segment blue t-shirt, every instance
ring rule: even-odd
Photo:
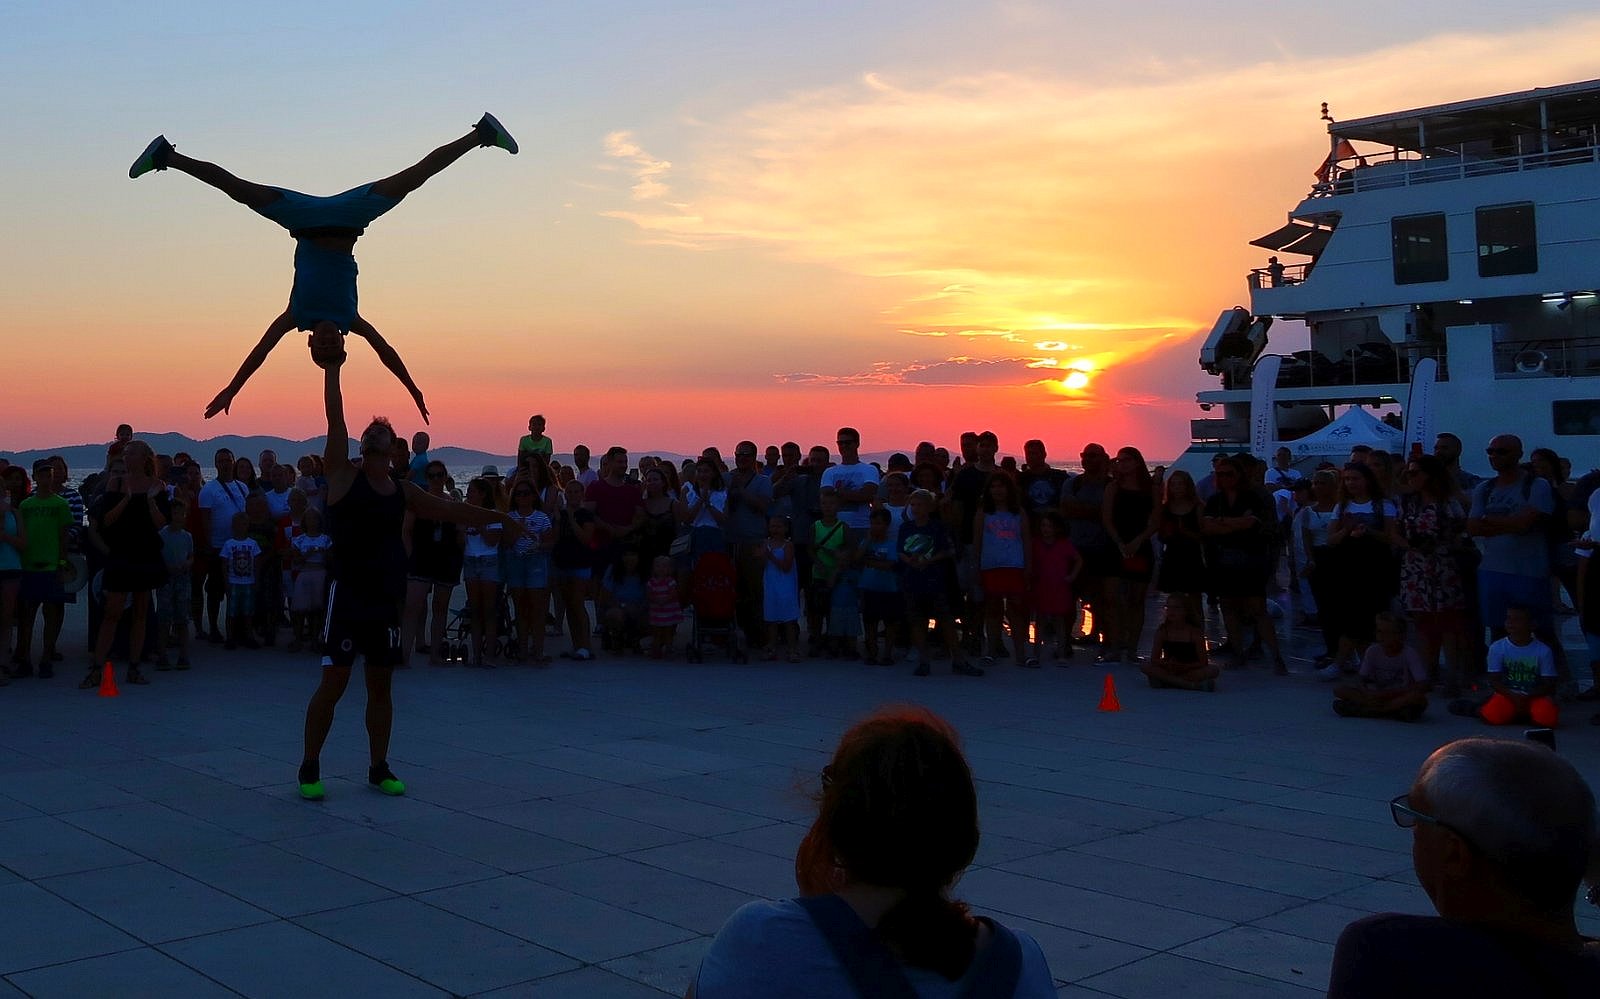
[[[899,588],[899,575],[897,569],[892,567],[898,564],[896,541],[887,536],[881,540],[876,541],[869,537],[863,539],[860,548],[861,557],[887,561],[892,568],[878,568],[863,564],[860,572],[858,584],[859,590],[867,592],[897,592]]]
[[[290,314],[298,329],[311,330],[322,320],[332,321],[346,334],[357,313],[357,265],[353,254],[327,248],[307,239],[300,239],[297,243],[294,259],[294,279],[290,299]]]
[[[1542,523],[1536,523],[1525,532],[1477,538],[1483,556],[1480,571],[1542,577],[1550,572],[1547,540]],[[1547,516],[1553,512],[1554,505],[1549,483],[1542,478],[1532,477],[1531,481],[1520,478],[1507,487],[1492,479],[1479,483],[1473,491],[1469,518],[1516,516],[1530,506]]]
[[[696,999],[728,999],[750,997],[766,999],[825,999],[857,996],[853,982],[806,911],[794,900],[750,902],[736,911],[722,927],[702,960],[695,985]],[[1054,999],[1056,991],[1048,964],[1037,942],[1025,932],[1013,931],[1022,947],[1022,968],[1012,997],[986,997],[990,999]],[[952,982],[928,968],[905,967],[906,976],[921,999],[958,999],[969,984],[965,978]]]
[[[431,462],[425,450],[414,455],[408,467],[408,478],[412,483],[425,490],[427,489],[426,467]]]

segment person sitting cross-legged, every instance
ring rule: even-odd
[[[1155,632],[1150,660],[1139,667],[1154,688],[1174,688],[1211,692],[1215,690],[1220,670],[1209,658],[1204,629],[1196,624],[1189,615],[1189,606],[1183,594],[1172,594],[1166,601],[1164,618]]]
[[[1342,716],[1389,718],[1412,721],[1420,717],[1426,709],[1428,684],[1427,670],[1418,654],[1406,645],[1405,623],[1395,613],[1383,612],[1376,615],[1376,641],[1364,653],[1359,673],[1360,685],[1345,684],[1335,688],[1333,710]]]
[[[1534,635],[1534,618],[1530,608],[1514,604],[1507,608],[1505,619],[1506,636],[1491,645],[1488,652],[1487,669],[1488,679],[1494,693],[1476,712],[1487,724],[1500,725],[1527,722],[1554,729],[1559,723],[1559,709],[1554,698],[1558,675],[1553,650]]]

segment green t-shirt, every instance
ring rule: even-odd
[[[28,541],[22,553],[23,569],[30,571],[54,571],[64,554],[60,548],[61,531],[72,524],[70,508],[66,500],[59,495],[41,496],[36,494],[25,498],[17,509]]]
[[[547,460],[551,458],[553,453],[553,440],[546,435],[535,438],[531,434],[522,436],[519,442],[518,455],[534,452],[540,452]]]

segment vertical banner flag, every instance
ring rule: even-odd
[[[1418,443],[1424,451],[1430,451],[1433,441],[1433,397],[1438,364],[1435,358],[1423,358],[1414,365],[1412,381],[1405,409],[1404,455],[1409,455]]]
[[[1276,437],[1275,400],[1277,378],[1282,359],[1280,355],[1269,354],[1260,358],[1253,368],[1251,403],[1251,453],[1260,460],[1269,461]]]

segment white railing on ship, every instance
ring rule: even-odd
[[[1438,153],[1425,157],[1401,157],[1398,152],[1391,158],[1368,156],[1347,157],[1338,161],[1329,181],[1319,183],[1312,188],[1311,197],[1321,197],[1457,180],[1474,177],[1544,169],[1600,161],[1600,145],[1579,145],[1571,147],[1511,156],[1483,158]]]
[[[1494,344],[1494,375],[1496,379],[1546,378],[1553,377],[1589,377],[1600,375],[1600,337],[1503,341]]]

